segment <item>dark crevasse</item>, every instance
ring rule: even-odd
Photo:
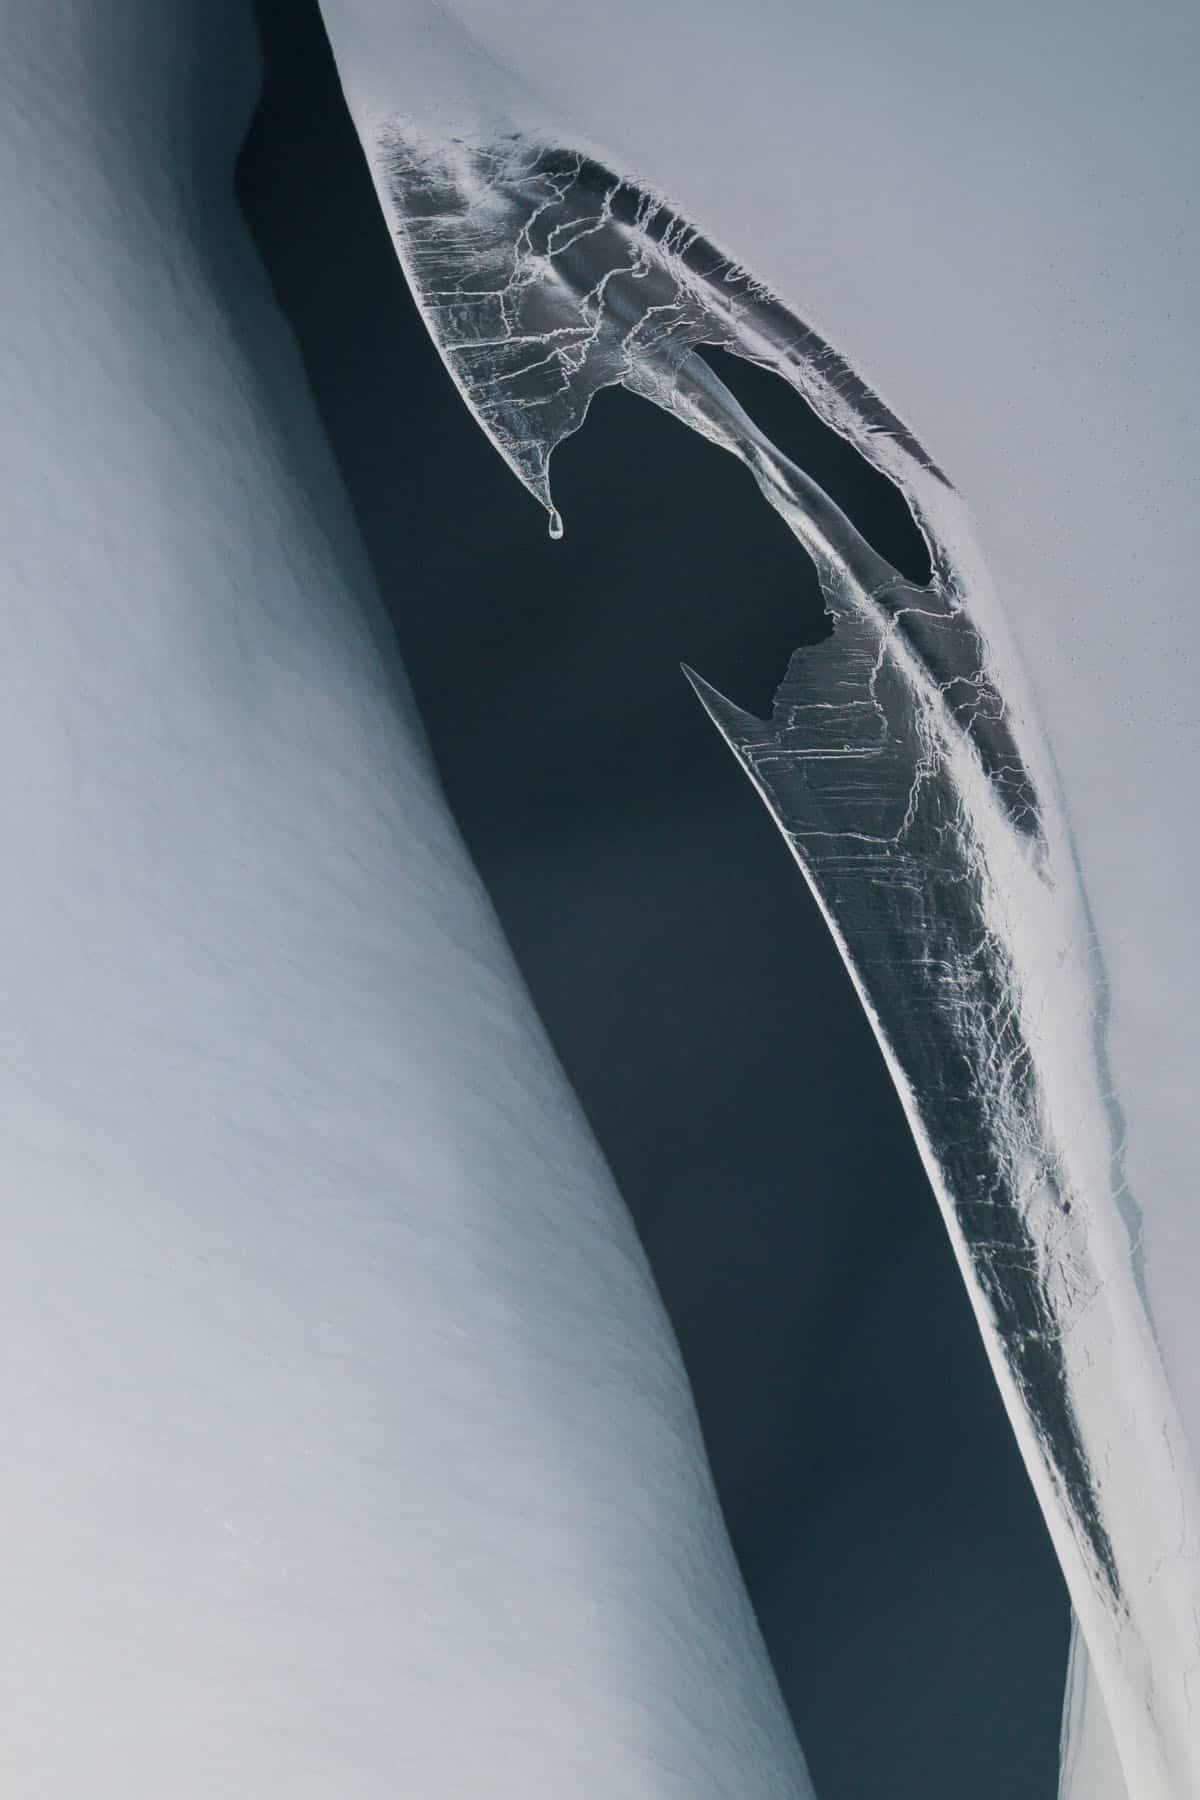
[[[568,535],[550,544],[543,516],[485,442],[447,379],[411,303],[343,103],[315,4],[262,0],[267,88],[238,171],[239,195],[281,303],[295,329],[457,816],[550,1033],[636,1220],[684,1352],[727,1521],[822,1800],[1052,1797],[1069,1620],[1065,1592],[988,1368],[939,1216],[881,1059],[832,942],[776,831],[678,672],[685,661],[744,706],[764,715],[793,650],[829,630],[815,580],[789,533],[734,462],[640,400],[608,390],[554,460],[555,495]],[[843,505],[885,554],[917,556],[902,500],[847,460]],[[840,448],[788,439],[806,421],[769,419],[771,376],[743,368],[732,381],[748,409],[802,461]]]

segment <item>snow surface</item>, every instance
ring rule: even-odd
[[[1084,1176],[1079,1201],[1102,1213],[1110,1190],[1135,1232],[1114,1264],[1112,1236],[1092,1264],[1101,1281],[1070,1296],[1063,1339],[1110,1489],[1101,1531],[1133,1573],[1106,1624],[1110,1636],[1145,1605],[1175,1614],[1167,1631],[1145,1633],[1138,1677],[1120,1677],[1093,1614],[1083,1614],[1135,1792],[1178,1796],[1195,1789],[1193,1707],[1200,1674],[1193,1474],[1200,1422],[1193,1293],[1200,1233],[1191,1200],[1197,973],[1187,900],[1197,872],[1188,821],[1197,770],[1188,575],[1195,562],[1196,365],[1190,351],[1197,242],[1189,220],[1196,131],[1191,87],[1200,23],[1190,7],[1066,6],[1049,23],[1027,3],[999,14],[982,6],[787,8],[778,0],[702,14],[664,0],[621,17],[527,1],[462,0],[452,15],[372,0],[325,0],[334,43],[385,203],[396,131],[436,144],[467,137],[466,154],[512,141],[575,150],[648,185],[781,295],[868,378],[965,494],[999,606],[972,595],[996,658],[995,685],[1006,701],[1023,686],[1005,630],[1030,666],[1057,773],[1086,888],[1064,954],[1086,966],[1094,921],[1101,959],[1082,990],[1044,968],[1027,993],[1047,1060],[1056,1066],[1055,1137]],[[1105,1030],[1096,1104],[1071,1098],[1078,1032],[1090,1013]],[[997,889],[1034,965],[1048,954],[1036,904],[1014,875]],[[1144,1291],[1192,1454],[1151,1392],[1158,1375],[1141,1326]],[[479,415],[508,455],[520,437],[498,429],[486,402]],[[1100,1381],[1092,1352],[1103,1339],[1110,1374]],[[1072,848],[1056,830],[1059,876]],[[1087,1599],[1058,1537],[1078,1603]],[[1087,1258],[1062,1265],[1072,1281]]]
[[[811,1792],[719,1519],[680,1362],[628,1218],[530,1007],[437,788],[300,374],[233,207],[231,171],[257,78],[250,4],[4,3],[0,98],[0,210],[6,254],[2,470],[7,611],[0,826],[6,850],[0,1154],[3,1160],[4,1776],[21,1797],[470,1796],[797,1797]]]

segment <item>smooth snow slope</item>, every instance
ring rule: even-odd
[[[6,853],[0,1150],[3,1165],[4,1721],[0,1769],[22,1800],[131,1795],[327,1797],[806,1796],[810,1789],[717,1516],[681,1366],[631,1227],[530,1007],[446,811],[383,633],[298,369],[235,215],[230,173],[257,79],[250,6],[5,2],[0,12],[0,190],[6,270],[2,495],[7,615],[0,826]]]
[[[327,0],[333,40],[368,144],[392,121],[411,120],[432,139],[517,127],[538,142],[582,150],[670,195],[678,210],[785,297],[871,381],[961,489],[973,517],[1004,621],[1033,672],[1105,967],[1088,1002],[1106,1022],[1119,1188],[1137,1237],[1125,1276],[1144,1286],[1173,1390],[1196,1449],[1200,1434],[1193,1296],[1200,1242],[1191,1202],[1197,975],[1187,899],[1196,871],[1187,823],[1195,787],[1194,624],[1185,598],[1195,557],[1195,358],[1189,356],[1197,246],[1189,215],[1196,143],[1190,87],[1200,29],[1191,8],[1067,7],[1047,22],[1036,9],[760,5],[700,14],[671,0],[621,14],[472,0],[455,7],[456,41],[426,9],[374,0]],[[1163,1551],[1194,1586],[1186,1458],[1173,1449],[1150,1498]],[[1200,1662],[1180,1655],[1160,1671],[1156,1700],[1173,1714],[1176,1752],[1183,1754]],[[1115,1418],[1114,1460],[1131,1496],[1144,1467],[1136,1435]],[[1109,1156],[1082,1110],[1085,1161]],[[1080,1020],[1073,1001],[1061,1049]]]

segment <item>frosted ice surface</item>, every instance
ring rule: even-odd
[[[550,459],[600,388],[619,381],[739,456],[816,564],[836,627],[830,639],[794,657],[767,721],[754,718],[692,676],[708,711],[769,806],[824,910],[882,1041],[951,1233],[986,1344],[1071,1589],[1132,1791],[1148,1800],[1179,1800],[1200,1790],[1200,1740],[1191,1718],[1200,1652],[1197,1495],[1190,1454],[1147,1313],[1105,1050],[1106,984],[1053,769],[959,503],[932,457],[820,336],[649,186],[539,130],[540,105],[480,124],[470,107],[388,112],[375,71],[359,115],[366,148],[416,296],[454,382],[501,454],[553,518]],[[930,543],[934,575],[926,589],[901,581],[824,494],[765,439],[696,352],[709,342],[773,369],[904,487]],[[353,54],[342,51],[352,102],[357,88]]]

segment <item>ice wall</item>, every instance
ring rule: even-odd
[[[1185,225],[1195,131],[1180,70],[1195,61],[1195,16],[1173,7],[1060,14],[1048,39],[1040,18],[957,11],[759,7],[698,17],[668,1],[625,19],[467,1],[452,16],[358,0],[329,0],[326,12],[383,200],[451,373],[502,453],[546,506],[548,450],[582,419],[591,385],[620,378],[740,453],[823,567],[834,606],[858,555],[851,541],[688,359],[696,340],[721,341],[723,300],[743,351],[782,370],[788,359],[760,326],[774,288],[889,397],[859,416],[858,441],[888,465],[949,550],[932,602],[897,593],[887,570],[861,568],[831,644],[793,667],[770,723],[712,706],[812,877],[876,1016],[976,1288],[980,1324],[1007,1346],[996,1366],[1068,1573],[1135,1791],[1178,1796],[1195,1788],[1196,1575],[1194,1325],[1189,1297],[1200,1250],[1186,1201],[1192,1157],[1183,1027],[1194,1014],[1196,960],[1172,871],[1196,771],[1181,592],[1194,550],[1192,513],[1167,503],[1194,454],[1180,434],[1181,317],[1197,252]],[[893,425],[899,413],[966,494],[985,553],[981,564]],[[569,210],[584,168],[619,170],[589,222]],[[801,346],[809,396],[846,429],[824,368]],[[1011,633],[1036,667],[1047,751],[1009,641]],[[734,256],[718,259],[692,228],[698,219]],[[922,1031],[921,989],[948,1033]],[[1141,600],[1142,630],[1129,631],[1129,592]],[[479,279],[450,267],[455,242]],[[497,260],[514,203],[520,223]]]
[[[796,1796],[810,1788],[726,1545],[677,1355],[631,1227],[528,1003],[435,783],[292,352],[235,215],[230,172],[257,82],[250,6],[4,2],[0,12],[0,205],[6,254],[2,499],[8,612],[0,822],[5,849],[2,1121],[5,1779],[22,1796],[323,1796]]]

